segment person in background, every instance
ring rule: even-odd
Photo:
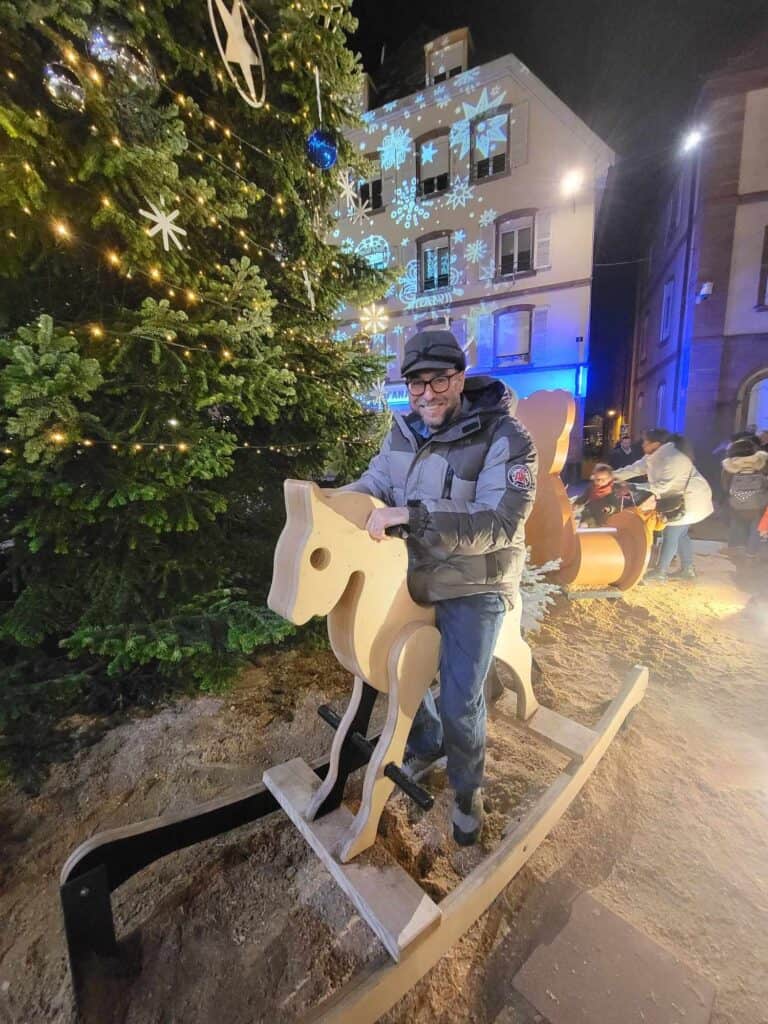
[[[759,551],[760,538],[758,525],[768,505],[768,454],[760,448],[757,438],[745,437],[731,443],[722,462],[723,475],[722,486],[730,507],[729,549],[746,548],[747,557],[756,557]]]
[[[656,498],[656,511],[668,514],[668,521],[663,533],[658,566],[643,578],[647,581],[665,583],[670,578],[669,569],[675,556],[679,554],[681,569],[675,576],[679,579],[694,579],[696,575],[693,563],[693,548],[688,532],[690,526],[707,518],[713,511],[711,487],[696,468],[690,456],[680,449],[687,447],[683,439],[659,427],[644,432],[642,442],[643,456],[635,462],[616,471],[615,478],[621,481],[647,475],[647,489]]]
[[[573,503],[574,509],[578,517],[579,525],[586,527],[603,527],[608,517],[633,504],[632,496],[630,490],[626,485],[615,480],[613,468],[605,463],[597,463],[593,469],[588,487]]]
[[[767,507],[758,524],[758,533],[763,541],[768,541],[768,507]]]
[[[611,468],[618,469],[631,464],[639,459],[642,455],[641,445],[637,443],[632,442],[629,432],[622,427],[621,437],[617,445],[613,448],[609,457]]]

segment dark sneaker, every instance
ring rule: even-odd
[[[433,769],[445,768],[448,759],[444,753],[440,753],[429,757],[421,757],[415,754],[407,754],[402,766],[403,773],[414,782],[418,782],[429,773]]]
[[[452,818],[454,840],[461,846],[469,846],[476,843],[480,835],[484,818],[484,812],[481,789],[477,789],[469,794],[455,794]]]
[[[642,580],[643,583],[664,583],[668,582],[669,576],[665,573],[658,570],[651,570],[645,574]]]

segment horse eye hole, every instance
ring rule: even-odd
[[[320,547],[322,548],[317,548],[311,552],[309,560],[312,567],[318,570],[323,570],[330,564],[331,556],[329,549]]]

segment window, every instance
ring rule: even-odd
[[[435,236],[429,237],[419,241],[418,246],[419,254],[420,290],[426,292],[450,287],[450,237],[448,233]]]
[[[674,279],[669,279],[664,286],[661,314],[660,339],[662,343],[668,340],[672,327],[672,310],[674,294]]]
[[[377,154],[369,159],[370,172],[368,177],[358,182],[358,189],[361,205],[367,201],[372,212],[383,208],[382,182],[380,158]]]
[[[645,361],[647,357],[647,342],[649,331],[649,316],[647,312],[643,318],[638,341],[638,361],[641,362]]]
[[[426,197],[446,191],[450,185],[450,151],[448,130],[424,137],[416,141],[418,194]]]
[[[657,387],[656,400],[656,407],[655,426],[659,427],[663,427],[665,422],[664,401],[665,403],[665,385],[662,381]]]
[[[757,308],[761,310],[768,310],[768,226],[764,230],[764,237],[760,270],[757,303]]]
[[[497,263],[500,276],[506,276],[521,272],[533,270],[533,234],[534,220],[532,216],[525,216],[498,222]]]
[[[644,409],[645,399],[644,392],[639,392],[637,396],[636,404],[635,417],[639,424],[645,423],[644,422],[642,415]]]
[[[461,74],[467,67],[467,39],[463,33],[458,39],[451,40],[453,33],[446,37],[443,37],[434,44],[427,44],[427,85],[434,85]]]
[[[472,122],[471,127],[471,172],[473,180],[480,180],[504,173],[508,165],[507,159],[509,140],[509,108],[485,116]]]
[[[753,382],[748,394],[747,413],[745,425],[754,425],[758,431],[768,431],[768,371],[766,375]]]
[[[682,204],[682,183],[681,178],[677,178],[670,197],[668,226],[667,231],[667,241],[671,240],[681,220]]]
[[[529,361],[531,348],[532,306],[518,306],[500,310],[494,314],[494,345],[496,362],[505,365]]]

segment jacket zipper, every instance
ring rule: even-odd
[[[444,499],[449,499],[451,495],[451,491],[454,474],[454,470],[452,466],[448,465],[447,467],[443,489],[441,497]]]

